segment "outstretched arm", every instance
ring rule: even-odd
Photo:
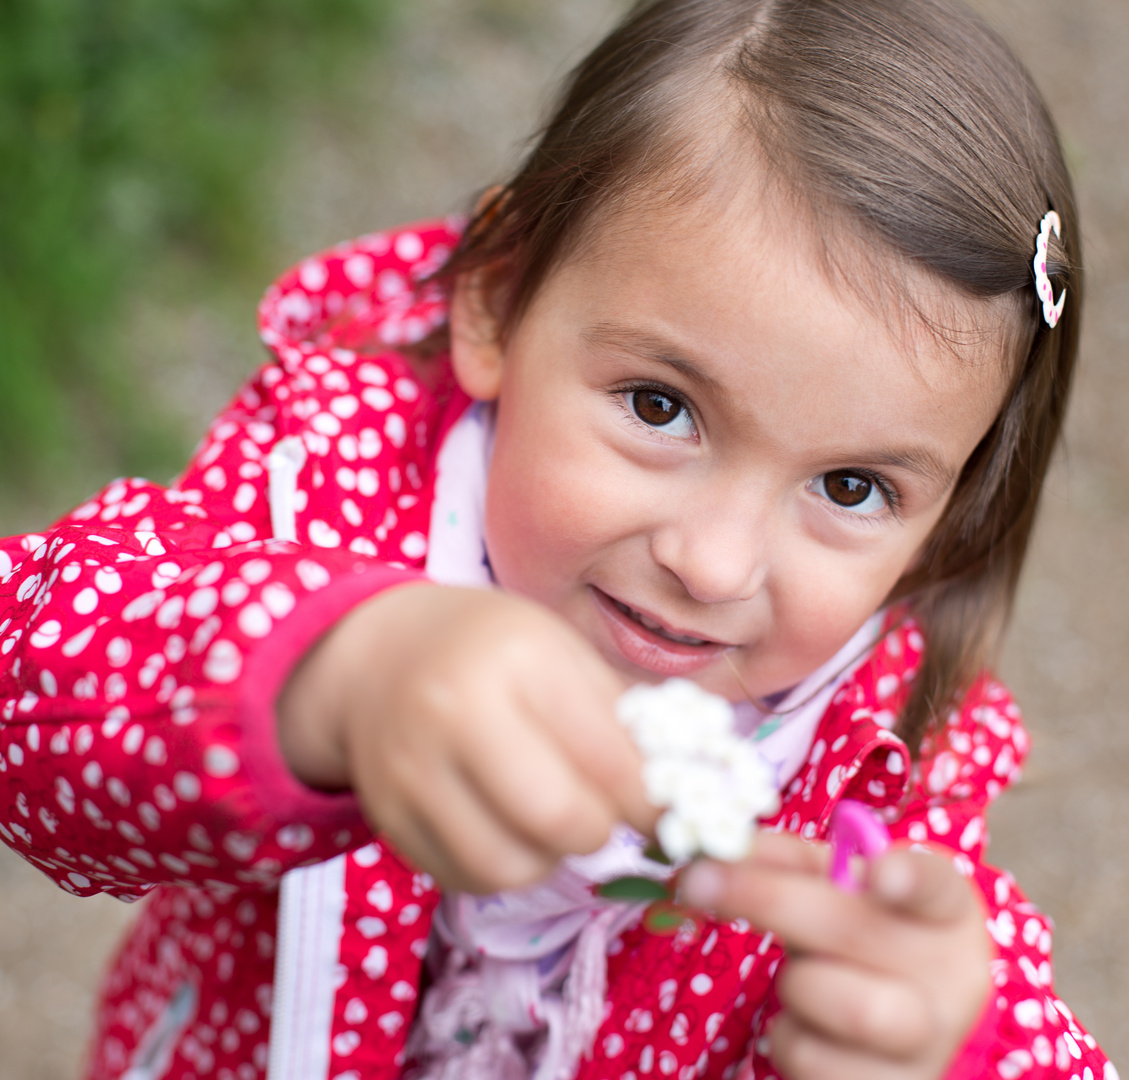
[[[419,575],[349,547],[343,531],[338,546],[272,542],[266,458],[280,436],[310,437],[310,460],[297,490],[315,506],[318,480],[343,451],[319,434],[322,398],[327,408],[359,368],[313,356],[289,370],[269,363],[216,420],[185,474],[169,489],[140,480],[117,480],[46,533],[0,541],[0,837],[70,891],[136,897],[158,882],[272,885],[286,868],[360,843],[368,832],[351,794],[319,794],[293,776],[277,747],[274,702],[288,674],[322,634],[364,599]],[[398,453],[375,437],[354,470],[371,471],[369,520],[384,521],[383,503],[395,504],[387,482]],[[352,422],[358,433],[373,428],[380,418],[357,409]],[[316,359],[334,379],[321,387],[310,375]]]
[[[1111,1064],[1053,991],[1050,922],[1029,903],[1008,875],[984,863],[986,803],[1016,776],[1028,744],[1017,710],[1000,685],[986,679],[969,692],[961,711],[923,751],[910,788],[889,827],[902,843],[872,866],[867,890],[856,896],[838,891],[826,878],[827,850],[789,835],[763,835],[751,860],[738,866],[702,865],[686,877],[690,899],[777,933],[787,945],[789,959],[777,981],[775,1006],[766,1011],[772,1038],[756,1052],[754,1075],[785,1075],[790,1080],[849,1076],[1063,1080],[1075,1076],[1116,1077]]]

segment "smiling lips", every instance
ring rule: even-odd
[[[693,646],[717,645],[717,643],[706,639],[677,634],[665,628],[658,622],[640,612],[617,600],[610,598],[615,607],[622,613],[656,635],[676,643]]]
[[[707,666],[733,645],[678,632],[593,586],[592,591],[609,627],[614,645],[623,658],[633,665],[667,677],[690,674]]]

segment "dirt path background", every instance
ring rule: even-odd
[[[1060,123],[1080,190],[1086,232],[1090,295],[1080,378],[1069,424],[1068,451],[1055,468],[1002,669],[1025,708],[1036,741],[1027,777],[994,811],[992,854],[1058,922],[1056,965],[1059,991],[1117,1061],[1129,1064],[1129,838],[1129,725],[1125,722],[1129,692],[1129,205],[1129,5],[1123,0],[978,0],[982,8],[1032,67]],[[409,0],[388,59],[357,88],[364,134],[327,116],[298,131],[277,191],[278,227],[293,258],[347,236],[418,216],[460,209],[468,193],[498,177],[534,123],[548,83],[612,19],[623,3],[591,0]],[[60,892],[5,849],[0,849],[0,1080],[69,1080],[77,1075],[97,975],[130,911],[111,899],[78,901]],[[170,313],[139,308],[135,328],[144,362],[160,374],[167,393],[204,423],[257,356],[249,314],[236,333],[212,312]]]

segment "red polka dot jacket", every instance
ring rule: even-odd
[[[400,1075],[437,889],[371,835],[352,797],[309,791],[289,774],[275,742],[273,701],[290,670],[317,637],[360,600],[420,573],[425,560],[437,446],[467,405],[442,357],[430,362],[435,378],[422,382],[397,347],[423,339],[445,320],[443,296],[425,280],[458,239],[451,222],[363,237],[302,264],[269,289],[261,308],[261,333],[272,356],[214,422],[183,475],[167,489],[139,479],[117,480],[46,533],[0,540],[0,836],[66,891],[146,901],[105,982],[88,1076],[93,1080],[131,1075],[254,1080],[267,1072],[279,881],[285,871],[346,853],[346,894],[326,1078],[376,1080]],[[981,1022],[950,1071],[952,1077],[1111,1077],[1117,1074],[1052,989],[1050,921],[1029,904],[1008,875],[983,864],[986,806],[1017,774],[1028,745],[1018,712],[1003,686],[985,676],[914,765],[891,729],[924,644],[912,625],[891,630],[829,706],[805,766],[785,793],[777,827],[821,838],[836,800],[848,795],[883,809],[894,835],[940,846],[979,887],[995,952],[992,993]],[[577,1075],[585,1080],[651,1077],[772,1078],[763,1032],[776,1007],[772,984],[785,955],[771,936],[740,922],[707,924],[671,937],[632,928],[610,950],[606,1019]],[[272,541],[265,458],[279,439],[299,437],[308,456],[297,481],[297,543]]]

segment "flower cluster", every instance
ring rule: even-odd
[[[730,862],[748,855],[755,830],[755,819],[774,813],[780,804],[773,771],[750,742],[736,734],[733,708],[725,699],[709,693],[686,679],[671,679],[659,686],[637,685],[621,695],[616,714],[629,731],[645,759],[643,779],[651,803],[668,808],[658,822],[657,836],[664,853],[674,861],[686,860],[699,853]]]

